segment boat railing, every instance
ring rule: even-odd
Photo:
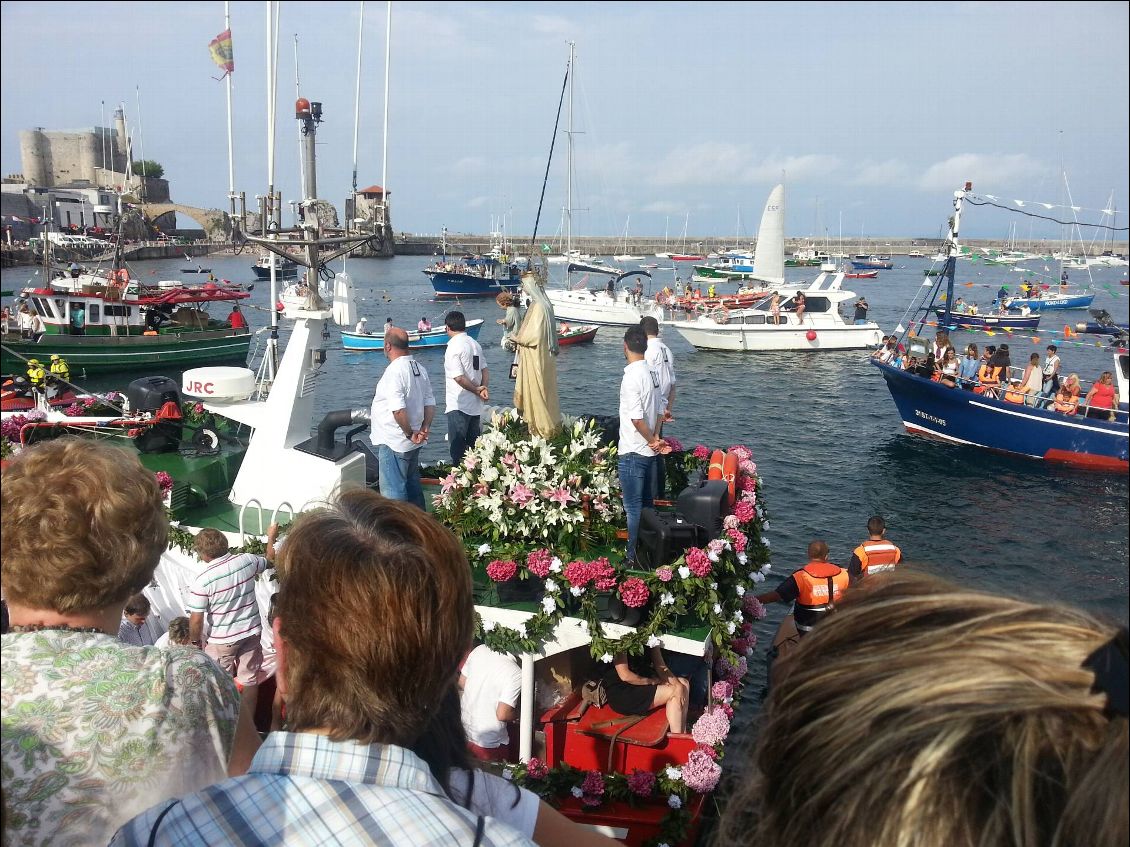
[[[254,503],[258,513],[258,536],[265,535],[266,531],[263,525],[263,518],[264,510],[261,502],[256,498],[252,498],[241,506],[239,514],[238,524],[241,546],[246,543],[246,532],[244,519],[247,509]],[[285,505],[292,522],[295,514],[293,506],[287,501],[283,501],[273,510],[269,526],[277,523],[277,517]]]

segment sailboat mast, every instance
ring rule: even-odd
[[[569,70],[568,113],[568,126],[566,131],[568,143],[567,148],[567,171],[565,216],[566,230],[566,252],[567,262],[572,250],[572,186],[574,162],[573,115],[573,97],[574,89],[572,69],[575,51],[575,42],[569,41]]]
[[[359,112],[362,54],[362,38],[364,22],[364,0],[360,4],[360,11],[358,33],[358,43],[355,88],[355,105],[353,143],[352,180],[351,185],[354,208],[356,204],[357,184],[358,156]],[[356,207],[352,217],[356,217]],[[351,228],[351,221],[346,224]]]
[[[389,116],[389,84],[391,60],[391,33],[392,1],[388,0],[386,12],[385,79],[384,84],[384,121],[382,147],[382,183],[381,214],[380,225],[382,229],[382,236],[388,226],[388,199],[389,194],[387,176],[388,146]]]
[[[277,74],[278,14],[277,3],[268,0],[267,9],[266,70],[267,92],[266,113],[267,121],[268,195],[274,197],[275,158],[275,145]],[[270,334],[265,355],[267,362],[267,380],[273,383],[278,370],[278,313],[275,306],[279,299],[277,269],[278,263],[275,254],[269,252],[270,262],[269,276],[270,284]],[[264,204],[261,208],[262,219],[261,224],[262,233],[266,236],[268,220],[267,215],[269,206]]]
[[[226,92],[227,136],[229,175],[229,207],[230,215],[234,219],[236,208],[236,202],[234,168],[233,122],[232,99],[232,72],[225,73]],[[225,18],[225,31],[230,33],[230,3],[225,0],[224,10]]]

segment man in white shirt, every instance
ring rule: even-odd
[[[369,334],[366,326],[367,322],[367,317],[362,316],[356,324],[354,332],[357,334]]]
[[[659,338],[659,323],[654,317],[646,316],[641,319],[640,324],[647,337],[647,348],[645,354],[645,360],[658,379],[658,389],[656,396],[659,416],[656,433],[661,436],[664,423],[673,420],[672,409],[675,396],[675,386],[676,380],[671,351]],[[666,481],[664,464],[662,458],[655,461],[655,496],[662,496],[665,490]]]
[[[517,704],[521,693],[521,668],[509,654],[498,653],[481,643],[471,651],[460,670],[459,683],[461,694],[462,719],[468,740],[468,748],[475,757],[484,761],[505,761],[510,738],[505,724],[518,718]]]
[[[371,441],[378,449],[380,492],[387,497],[412,503],[424,510],[425,506],[419,471],[419,450],[427,440],[435,410],[435,399],[427,371],[410,355],[407,332],[403,328],[393,327],[384,334],[383,349],[389,364],[378,383],[371,409]]]
[[[446,411],[450,456],[453,465],[459,466],[467,449],[474,444],[481,432],[480,419],[485,401],[489,399],[489,375],[482,348],[477,341],[466,333],[466,320],[462,311],[453,311],[446,314],[445,323],[448,340],[444,360],[444,369],[446,392]]]
[[[627,328],[624,337],[624,354],[628,364],[624,369],[620,392],[619,415],[619,475],[625,511],[627,515],[628,546],[627,557],[629,562],[634,564],[641,509],[652,506],[656,455],[661,452],[668,452],[658,434],[659,404],[656,398],[659,389],[658,378],[646,363],[647,337],[642,328],[637,325]]]

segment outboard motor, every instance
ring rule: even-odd
[[[183,433],[183,420],[181,412],[181,396],[176,382],[169,378],[161,376],[153,376],[135,380],[127,386],[125,394],[128,406],[133,413],[148,412],[157,416],[158,420],[145,428],[134,439],[135,446],[141,453],[173,452],[179,449]]]
[[[162,376],[150,376],[135,380],[128,385],[125,391],[125,396],[128,410],[132,413],[150,412],[155,413],[167,402],[171,400],[179,404],[181,400],[178,384],[172,379]]]

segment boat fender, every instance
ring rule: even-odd
[[[811,342],[815,341],[818,338],[816,330],[809,329],[806,334],[806,339]]]

